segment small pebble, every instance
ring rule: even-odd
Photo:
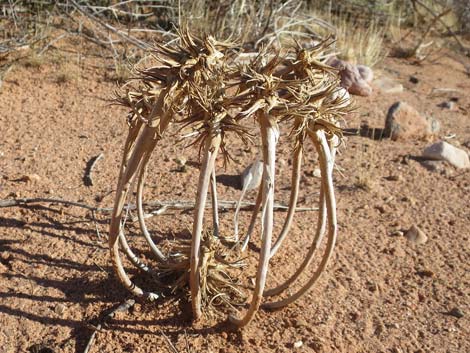
[[[444,109],[455,110],[456,106],[455,102],[453,101],[447,101],[440,103],[438,106]]]
[[[175,158],[175,161],[177,165],[177,171],[180,172],[186,172],[186,165],[187,161],[186,157],[183,156]]]
[[[449,315],[453,316],[457,318],[461,318],[464,317],[464,313],[463,312],[460,308],[456,307],[454,307],[448,312],[448,316]]]
[[[295,347],[293,348],[299,348],[303,346],[303,343],[300,339],[299,341],[296,341],[293,346]]]
[[[411,242],[417,245],[419,245],[423,244],[427,242],[428,238],[424,232],[419,228],[415,225],[412,225],[409,230],[405,233],[405,237]]]
[[[420,270],[422,271],[417,271],[417,274],[422,277],[434,277],[435,275],[435,273],[433,271],[429,270]]]
[[[18,180],[18,181],[27,182],[38,182],[42,179],[41,178],[39,175],[32,173],[34,174],[29,174],[21,176]]]
[[[301,319],[296,319],[293,323],[294,327],[298,328],[305,327],[309,327],[309,325],[305,320]]]
[[[409,81],[414,84],[416,84],[420,81],[419,80],[418,78],[414,76],[410,76]]]
[[[389,181],[398,181],[402,178],[398,175],[390,175],[385,178],[385,179]]]
[[[60,316],[62,316],[65,311],[66,307],[62,304],[61,303],[57,304],[54,308],[54,312]]]
[[[382,205],[379,205],[375,206],[375,208],[376,209],[382,214],[386,213],[386,208]]]

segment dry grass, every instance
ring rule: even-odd
[[[117,59],[115,60],[114,61],[114,72],[112,76],[110,78],[122,84],[123,83],[130,79],[132,74],[132,69],[129,63],[128,63],[123,60]]]
[[[373,175],[373,169],[377,164],[379,157],[377,153],[377,148],[373,142],[365,142],[360,145],[359,164],[360,165],[359,172],[356,177],[354,184],[355,187],[363,190],[369,192],[373,190],[375,186],[375,181]]]
[[[36,69],[42,66],[46,61],[44,56],[41,56],[36,53],[37,52],[31,51],[30,54],[25,57],[21,60],[22,65],[28,68],[34,68]]]
[[[62,84],[74,81],[76,77],[75,75],[68,71],[62,71],[57,73],[56,80],[57,83]]]
[[[361,64],[373,67],[384,59],[387,55],[387,51],[384,46],[384,42],[386,30],[373,21],[367,25],[348,20],[342,16],[332,21],[336,28],[337,48],[340,58],[357,64]]]

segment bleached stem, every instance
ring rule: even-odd
[[[263,150],[263,159],[264,163],[263,170],[263,178],[264,182],[262,199],[263,209],[262,236],[261,248],[256,279],[255,287],[250,305],[245,315],[240,318],[231,315],[229,318],[232,323],[239,327],[245,326],[252,320],[260,305],[265,285],[269,263],[273,225],[274,184],[275,172],[275,157],[276,145],[278,134],[278,127],[276,122],[272,120],[264,113],[259,113],[259,118]]]
[[[263,191],[264,187],[264,182],[262,181],[259,188],[255,205],[252,214],[250,223],[246,234],[244,238],[241,250],[244,252],[248,246],[249,241],[253,232],[256,222],[257,216],[259,212],[261,207]]]
[[[135,143],[135,146],[127,162],[126,167],[122,168],[122,174],[118,186],[111,221],[109,236],[109,244],[112,262],[114,269],[120,280],[126,288],[136,296],[145,296],[152,300],[158,297],[155,293],[145,292],[131,281],[123,267],[120,257],[118,238],[123,230],[121,224],[122,215],[124,204],[133,181],[141,165],[143,156],[147,150],[152,150],[157,141],[155,137],[156,129],[146,125]]]
[[[218,203],[217,190],[215,164],[211,174],[211,196],[213,220],[213,229],[214,235],[215,237],[219,237],[219,229],[220,223],[219,225]]]
[[[201,309],[200,276],[200,271],[199,264],[201,236],[203,228],[203,222],[205,206],[211,174],[214,170],[215,160],[220,146],[221,140],[220,134],[214,134],[206,138],[203,154],[203,159],[200,172],[194,213],[190,265],[190,278],[191,300],[194,318],[198,320],[202,314]]]
[[[303,150],[301,145],[294,152],[293,163],[292,178],[290,200],[289,199],[288,212],[281,233],[272,247],[270,257],[273,257],[276,253],[290,230],[295,212],[299,191],[300,178],[301,174],[300,171],[301,167],[302,155]]]
[[[274,302],[263,304],[263,308],[274,309],[283,307],[293,302],[303,296],[316,282],[324,270],[332,254],[336,240],[337,231],[336,214],[336,204],[335,200],[332,176],[334,164],[334,160],[326,139],[325,134],[322,130],[318,130],[314,133],[309,134],[319,155],[319,159],[322,179],[322,188],[324,189],[326,202],[328,225],[328,238],[325,252],[317,269],[307,283],[303,286],[297,292],[282,300]]]
[[[147,168],[150,157],[152,151],[147,151],[143,157],[143,161],[139,175],[137,187],[136,203],[137,205],[138,219],[140,227],[146,241],[150,247],[152,252],[159,262],[165,262],[166,258],[161,251],[154,242],[147,227],[145,222],[145,218],[143,206],[143,192]]]
[[[315,236],[309,249],[301,265],[292,276],[280,285],[264,292],[264,297],[278,295],[291,286],[299,277],[302,273],[310,264],[313,259],[315,253],[319,248],[325,233],[326,217],[325,193],[322,184],[320,188],[319,207],[319,211],[316,230]],[[336,145],[338,141],[337,137],[335,135],[329,142],[330,149],[332,157],[334,163],[336,149]]]

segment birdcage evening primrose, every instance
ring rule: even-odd
[[[333,183],[333,169],[336,149],[343,136],[338,122],[350,109],[349,94],[340,87],[336,71],[324,63],[330,42],[324,41],[310,48],[304,48],[299,44],[286,48],[264,47],[259,53],[243,58],[237,44],[218,41],[210,36],[198,38],[185,29],[180,29],[178,41],[169,46],[155,45],[151,54],[156,65],[138,70],[138,77],[124,87],[117,101],[129,109],[128,121],[129,131],[125,142],[110,230],[109,244],[115,272],[122,283],[134,295],[154,300],[161,294],[158,279],[163,274],[176,273],[174,287],[189,288],[194,319],[199,320],[215,301],[241,310],[231,314],[229,319],[235,325],[241,327],[249,323],[260,307],[279,308],[295,301],[307,292],[319,278],[332,254],[337,234],[336,210]],[[155,243],[147,226],[142,201],[148,164],[157,144],[166,141],[176,142],[174,135],[167,133],[169,126],[192,130],[190,148],[200,149],[200,164],[192,226],[191,239],[176,239],[171,246]],[[231,153],[225,139],[230,133],[247,145],[254,140],[260,141],[261,181],[248,232],[238,236],[238,229],[221,229],[217,212],[216,171],[216,158],[226,158]],[[273,288],[265,288],[270,259],[276,254],[291,227],[298,199],[302,157],[307,143],[312,143],[317,153],[321,176],[318,219],[308,252],[299,267],[284,283]],[[292,171],[290,196],[287,213],[280,234],[273,239],[273,212],[275,195],[276,151],[281,131],[287,131],[292,147]],[[238,282],[230,273],[240,267],[256,220],[260,213],[261,243],[255,281],[249,296],[238,286]],[[123,223],[129,195],[134,195],[140,229],[155,259],[153,268],[138,258],[128,244]],[[121,253],[125,254],[133,265],[156,278],[155,287],[143,289],[131,280],[123,265]],[[324,237],[326,242],[317,266],[307,280],[299,284],[300,276],[310,264]],[[254,136],[247,124],[249,120],[258,123],[260,136]],[[206,205],[212,209],[212,217],[205,217]],[[209,191],[212,199],[207,201]]]

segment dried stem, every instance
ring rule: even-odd
[[[282,300],[264,304],[263,307],[269,309],[276,309],[287,305],[295,301],[304,295],[316,282],[325,269],[328,262],[332,254],[336,240],[337,229],[336,216],[336,204],[334,194],[332,175],[334,165],[334,161],[323,130],[318,130],[309,134],[319,156],[320,166],[322,177],[322,187],[325,191],[328,225],[328,238],[325,252],[317,269],[306,284],[293,294]]]
[[[242,327],[248,324],[252,320],[260,305],[265,285],[269,263],[273,225],[274,184],[275,172],[275,156],[278,133],[278,127],[276,121],[263,112],[258,114],[262,141],[263,151],[264,170],[263,175],[263,194],[262,199],[263,209],[262,242],[257,273],[255,287],[250,305],[245,315],[240,318],[234,316],[230,316],[230,321],[238,327]]]
[[[212,136],[206,138],[198,185],[195,208],[193,226],[191,249],[190,266],[190,278],[191,300],[194,317],[197,321],[202,315],[201,306],[200,281],[200,270],[199,266],[200,254],[200,246],[205,206],[211,174],[214,170],[215,160],[220,146],[221,140],[220,134],[212,134]]]
[[[293,219],[295,213],[296,205],[298,197],[300,180],[301,172],[301,168],[302,154],[303,150],[302,146],[299,146],[294,150],[292,175],[291,190],[290,198],[288,207],[288,213],[285,220],[282,230],[279,236],[273,246],[271,250],[271,258],[275,255],[282,243],[284,239],[287,235],[291,227]]]

